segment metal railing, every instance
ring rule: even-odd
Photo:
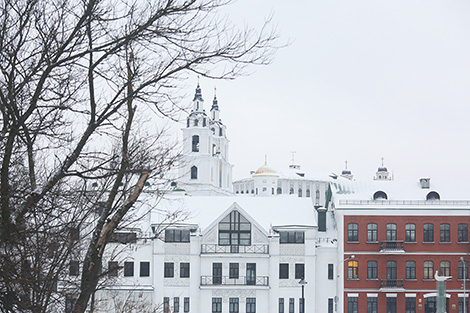
[[[380,279],[381,284],[381,288],[403,288],[403,279]]]
[[[381,205],[418,205],[441,206],[447,206],[451,205],[462,206],[470,206],[470,200],[434,200],[436,201],[430,200],[339,200],[339,205],[374,205],[372,206]]]
[[[386,252],[393,251],[404,251],[404,248],[403,241],[387,240],[385,241],[381,241],[380,245],[381,251],[388,251]]]
[[[237,278],[231,278],[228,276],[201,276],[201,285],[207,286],[208,285],[228,285],[226,286],[240,285],[251,286],[249,285],[258,286],[269,286],[269,277],[265,276],[247,277],[241,276]]]
[[[228,246],[224,246],[213,244],[201,244],[201,253],[205,254],[212,253],[242,253],[265,254],[269,254],[269,245],[256,245],[244,246],[238,245]]]

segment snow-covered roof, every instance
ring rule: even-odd
[[[309,198],[302,198],[286,195],[280,195],[276,197],[257,197],[235,196],[192,196],[172,194],[168,195],[158,203],[158,209],[164,212],[172,212],[180,210],[188,213],[186,218],[182,223],[197,225],[203,230],[208,226],[231,206],[236,203],[255,220],[267,231],[273,226],[301,226],[310,227],[317,226],[316,214],[312,200]],[[151,223],[157,223],[162,222],[160,214],[153,214]]]

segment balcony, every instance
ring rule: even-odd
[[[398,288],[403,289],[403,279],[382,279],[380,280],[381,284],[381,289],[396,289]]]
[[[381,241],[380,246],[380,252],[387,253],[402,253],[406,252],[404,250],[403,241],[389,240],[385,240],[387,241]]]
[[[246,277],[230,278],[227,276],[201,276],[201,286],[218,286],[222,285],[227,286],[269,286],[269,277],[267,276]]]
[[[215,244],[202,244],[201,247],[201,253],[204,254],[230,253],[235,253],[258,254],[269,254],[269,245],[257,245],[243,246],[239,245],[233,246],[222,246]]]

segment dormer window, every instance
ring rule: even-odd
[[[238,245],[246,246],[251,245],[251,223],[242,215],[237,211],[233,211],[223,219],[221,221],[219,224],[219,245],[224,246],[240,246]]]
[[[440,200],[440,195],[436,192],[432,191],[427,194],[426,199],[427,200],[431,201]]]
[[[378,191],[374,193],[373,198],[375,200],[387,200],[388,198],[386,193],[382,191]]]

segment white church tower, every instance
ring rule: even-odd
[[[183,150],[185,157],[184,166],[181,168],[180,175],[181,188],[193,194],[224,194],[232,192],[232,165],[228,162],[229,146],[229,141],[226,136],[226,128],[223,124],[219,116],[219,110],[218,101],[215,94],[210,112],[210,117],[206,115],[204,107],[204,102],[201,89],[198,83],[193,101],[191,112],[187,119],[186,128],[183,128]]]

